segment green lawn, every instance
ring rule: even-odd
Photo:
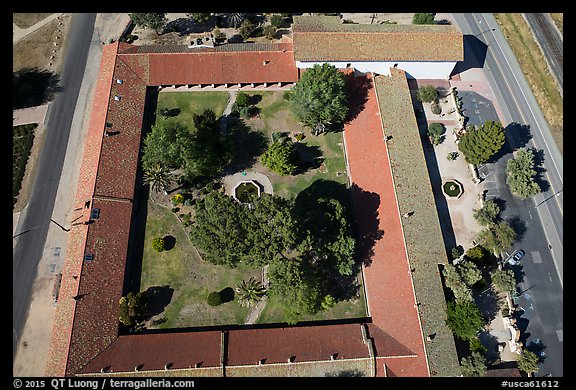
[[[285,92],[281,91],[271,92],[253,92],[248,95],[259,95],[263,98],[256,104],[260,111],[260,116],[246,120],[247,125],[254,129],[261,131],[270,142],[273,132],[304,132],[305,138],[297,146],[302,156],[311,162],[315,160],[314,167],[294,176],[281,176],[271,172],[267,173],[273,185],[275,194],[288,198],[293,198],[301,191],[318,179],[330,180],[347,185],[348,180],[345,163],[342,136],[341,132],[329,132],[319,136],[312,135],[310,130],[299,123],[297,119],[290,110],[289,103],[284,97]]]
[[[166,321],[158,326],[162,328],[172,328],[235,324],[243,324],[249,310],[237,304],[236,299],[213,308],[205,301],[209,293],[229,287],[233,288],[243,280],[253,277],[260,281],[260,269],[250,269],[245,267],[231,268],[211,264],[201,259],[187,237],[182,225],[171,211],[149,200],[145,232],[141,284],[141,291],[153,286],[169,286],[173,290],[173,296],[163,312],[154,318],[165,317]],[[300,154],[310,162],[312,167],[294,176],[281,176],[268,171],[256,160],[256,166],[271,179],[276,195],[292,198],[319,179],[338,182],[346,187],[348,183],[342,145],[342,133],[329,133],[319,136],[314,136],[296,120],[284,98],[284,92],[254,92],[250,95],[260,95],[261,99],[257,104],[261,114],[245,121],[249,132],[262,134],[269,141],[273,132],[303,131],[306,136],[298,145]],[[228,99],[228,92],[161,92],[158,99],[157,112],[164,108],[172,109],[179,108],[180,112],[173,118],[192,128],[192,115],[210,107],[218,116],[222,115]],[[306,316],[303,320],[314,320],[365,317],[367,315],[363,288],[361,285],[358,299],[340,302],[327,312],[320,312],[313,316]],[[270,299],[257,323],[285,322],[285,317],[281,303]],[[151,243],[154,238],[169,236],[175,237],[175,247],[160,254],[152,249]],[[237,147],[246,154],[252,153],[255,138],[244,136]]]
[[[167,328],[232,324],[243,324],[249,310],[240,306],[235,300],[216,307],[209,306],[206,302],[207,295],[213,291],[220,291],[228,287],[233,288],[243,280],[253,276],[258,278],[261,270],[252,270],[239,267],[235,269],[214,265],[199,258],[196,251],[189,241],[182,226],[174,214],[168,209],[149,201],[145,235],[141,282],[141,292],[152,286],[168,286],[174,290],[172,298],[165,311],[159,317],[165,316],[166,320],[160,327]],[[175,238],[175,244],[173,248],[167,251],[157,252],[151,246],[152,240],[157,237],[164,237],[169,235]]]
[[[212,109],[218,117],[222,115],[226,106],[229,96],[228,92],[160,92],[158,98],[157,111],[157,115],[159,115],[160,110],[164,108],[172,109],[179,108],[181,112],[173,118],[175,119],[188,127],[193,127],[193,114],[200,114],[206,109]]]

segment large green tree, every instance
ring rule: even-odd
[[[497,269],[490,273],[492,282],[494,286],[498,290],[504,292],[513,292],[516,288],[516,282],[513,270],[507,269],[508,270]]]
[[[534,154],[531,149],[521,149],[516,153],[516,157],[507,161],[506,171],[507,175],[506,181],[509,186],[512,193],[517,196],[523,199],[533,196],[539,193],[541,190],[535,179],[536,171],[535,172]]]
[[[462,358],[461,363],[460,362],[463,375],[467,377],[483,377],[486,373],[487,368],[486,364],[485,359],[479,352],[474,352],[469,356]]]
[[[190,233],[190,238],[193,243],[203,254],[206,260],[215,264],[223,264],[235,267],[241,259],[249,252],[249,244],[246,240],[246,232],[242,222],[245,218],[247,210],[230,197],[218,191],[214,191],[208,194],[204,199],[198,200],[195,206],[195,218]]]
[[[323,131],[326,125],[336,123],[342,123],[348,114],[348,109],[345,87],[345,78],[342,72],[338,71],[335,66],[325,63],[321,65],[316,64],[311,68],[305,70],[299,80],[289,94],[289,98],[292,110],[299,120],[306,125],[313,129],[316,135]]]
[[[447,302],[447,318],[446,323],[455,336],[463,340],[471,340],[476,337],[485,325],[485,320],[476,304],[473,302]]]
[[[277,141],[271,144],[267,151],[261,156],[262,164],[272,171],[281,175],[292,175],[297,171],[299,157],[298,153],[293,143],[289,140],[282,141]]]
[[[153,29],[159,36],[159,33],[166,24],[168,20],[165,13],[130,13],[129,16],[132,21],[137,25],[144,28],[148,28]]]
[[[465,282],[457,268],[457,267],[451,264],[447,264],[442,271],[444,278],[446,286],[451,289],[454,295],[456,302],[460,303],[469,302],[473,302],[473,298],[471,289]]]
[[[309,314],[314,313],[319,310],[322,296],[321,291],[317,277],[305,267],[303,261],[297,259],[293,260],[277,259],[270,264],[268,271],[268,275],[270,283],[269,292],[271,296],[281,301],[286,309],[286,315],[288,323],[293,324],[300,320],[304,314]]]
[[[481,231],[477,236],[477,240],[483,247],[496,253],[504,252],[510,248],[516,239],[516,233],[507,222],[500,222],[500,223]]]
[[[463,263],[459,263],[457,266],[458,271],[462,278],[462,279],[466,285],[471,286],[473,285],[482,279],[482,274],[474,262],[468,261],[464,261]]]
[[[466,161],[471,164],[481,164],[486,162],[501,149],[505,142],[505,137],[504,130],[500,122],[488,121],[478,129],[470,129],[460,137],[458,147],[465,157]]]
[[[313,265],[328,272],[335,271],[341,275],[351,275],[353,271],[355,247],[355,240],[352,235],[351,227],[347,219],[346,208],[335,198],[319,198],[305,209],[301,221],[307,231],[307,235],[300,245],[302,251]]]
[[[197,23],[201,24],[207,22],[209,19],[211,15],[211,13],[186,13],[186,15]]]
[[[481,209],[474,209],[473,215],[476,221],[481,225],[486,227],[495,225],[501,210],[497,203],[492,200],[486,200]]]
[[[539,364],[539,357],[535,353],[528,350],[524,349],[521,354],[517,362],[518,364],[518,369],[528,374],[531,374],[535,372],[539,371],[538,362]]]

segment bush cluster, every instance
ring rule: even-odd
[[[35,124],[30,124],[13,127],[13,205],[16,203],[20,190],[25,171],[26,166],[33,143],[34,137],[34,130],[38,124],[34,123]]]
[[[152,246],[155,251],[160,252],[164,251],[165,247],[165,242],[163,238],[159,237],[157,238],[155,238],[152,242]]]

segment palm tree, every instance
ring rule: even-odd
[[[243,13],[229,13],[225,14],[228,21],[234,28],[238,28],[245,18],[245,14]]]
[[[169,182],[169,174],[167,170],[159,164],[156,165],[144,171],[144,182],[150,185],[152,190],[156,192],[160,192],[161,191],[166,192],[167,187]]]
[[[258,301],[262,299],[266,292],[266,290],[261,283],[255,280],[252,276],[248,281],[244,280],[240,284],[236,286],[236,291],[239,295],[238,302],[243,306],[251,306],[256,305]]]

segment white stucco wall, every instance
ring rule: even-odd
[[[390,62],[368,61],[350,61],[348,62],[327,62],[339,68],[354,68],[363,73],[373,72],[378,74],[389,75],[390,73],[389,69],[395,65],[406,72],[408,78],[423,79],[447,79],[457,62]],[[306,62],[296,61],[296,66],[301,69],[313,67],[316,64],[321,64],[325,62]]]

